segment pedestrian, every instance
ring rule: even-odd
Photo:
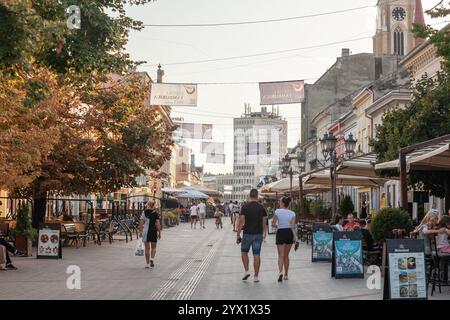
[[[233,211],[234,213],[233,209],[234,205],[232,201],[230,199],[229,205],[228,203],[228,208],[230,215],[231,224],[234,225],[234,216]],[[233,230],[234,232],[234,228],[233,226]]]
[[[282,282],[283,280],[288,280],[289,262],[289,254],[293,244],[299,242],[295,230],[296,216],[294,212],[288,209],[291,202],[291,197],[282,197],[280,200],[280,208],[275,211],[272,221],[272,226],[277,227],[276,242],[278,253],[278,263],[279,271],[278,282]],[[284,277],[283,274],[283,269],[284,271]]]
[[[337,231],[344,231],[343,226],[344,220],[343,216],[339,215],[337,215],[335,220],[335,224],[334,226]]]
[[[197,207],[198,207],[198,214],[200,221],[200,228],[203,229],[201,228],[205,229],[205,225],[206,211],[206,205],[204,202],[204,200],[201,200]]]
[[[223,227],[222,222],[222,218],[221,220],[222,215],[221,208],[218,206],[216,206],[214,217],[215,217],[215,222],[217,229],[222,229]]]
[[[258,201],[258,193],[257,189],[251,189],[249,196],[249,201],[243,206],[238,220],[237,229],[237,243],[241,245],[241,256],[244,269],[244,276],[241,280],[246,281],[250,277],[249,268],[249,258],[248,254],[251,246],[252,248],[254,271],[254,282],[259,282],[259,273],[261,262],[260,255],[263,239],[263,234],[264,234],[267,222],[267,212],[263,206]],[[241,239],[241,229],[243,229],[243,236]]]
[[[366,201],[363,201],[362,203],[360,215],[360,219],[363,220],[367,218],[367,208]]]
[[[3,265],[1,269],[0,270],[18,270],[16,269],[18,268],[13,265],[9,255],[10,252],[16,256],[26,257],[25,253],[19,251],[12,245],[1,235],[0,236],[0,245],[1,251],[0,253],[2,257],[0,260],[2,265]]]
[[[140,229],[140,234],[145,245],[145,252],[146,264],[145,268],[154,268],[154,260],[156,253],[157,242],[161,237],[161,230],[160,219],[158,213],[156,209],[154,200],[147,201],[146,207],[144,211],[141,216]],[[151,248],[151,254],[150,251],[150,246]]]
[[[190,214],[191,230],[194,227],[196,230],[196,226],[198,221],[198,208],[194,201],[191,206],[190,209]]]
[[[237,232],[237,225],[239,222],[239,216],[241,211],[241,207],[238,203],[236,200],[233,206],[233,222],[234,220],[233,227],[233,231]]]

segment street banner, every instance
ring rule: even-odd
[[[362,233],[358,230],[353,232],[333,232],[333,249],[332,274],[336,279],[341,278],[364,278],[364,271],[362,247]]]
[[[312,262],[321,261],[325,261],[330,262],[332,261],[333,243],[333,234],[331,229],[329,225],[324,223],[314,223],[312,229]]]
[[[178,126],[173,135],[179,138],[184,139],[193,139],[212,140],[212,134],[213,124],[206,124],[184,123],[180,123],[182,124],[177,124]]]
[[[423,239],[386,239],[387,253],[387,274],[385,278],[383,294],[383,299],[413,300],[422,299],[427,299],[426,271],[425,256],[425,247]]]
[[[207,154],[206,157],[206,163],[215,164],[225,164],[225,154]]]
[[[224,143],[218,142],[202,142],[201,149],[202,150],[201,153],[212,154],[224,154]]]
[[[197,106],[197,84],[176,84],[156,83],[152,83],[151,88],[150,105],[175,106]]]
[[[61,225],[58,223],[39,223],[39,231],[37,253],[37,258],[57,259],[61,257],[60,251],[61,249],[61,243],[60,239]]]
[[[263,82],[259,83],[260,95],[260,105],[270,105],[287,104],[300,103],[304,101],[304,82],[302,79],[297,81],[271,82]]]

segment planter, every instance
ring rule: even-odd
[[[17,250],[23,252],[27,254],[27,256],[32,256],[32,240],[29,238],[25,236],[21,235],[16,235],[15,240],[15,246]]]

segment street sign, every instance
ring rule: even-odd
[[[332,276],[336,278],[364,278],[363,256],[362,249],[362,233],[359,231],[355,231],[351,232],[333,232],[333,248],[332,271]]]
[[[39,231],[37,253],[37,258],[55,259],[62,258],[61,246],[61,242],[60,235],[61,227],[59,223],[39,223]]]
[[[333,243],[333,234],[331,229],[329,225],[324,223],[314,223],[312,229],[312,262],[321,261],[325,261],[330,262],[332,261]]]
[[[389,239],[386,241],[387,251],[387,271],[385,275],[383,295],[383,299],[414,300],[427,300],[426,272],[425,257],[425,247],[423,239]]]

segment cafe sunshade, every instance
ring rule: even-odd
[[[338,165],[337,169],[337,173],[345,175],[358,176],[372,178],[378,178],[378,177],[375,171],[374,165],[377,159],[375,153],[371,153],[356,157],[351,159],[345,160],[340,164]]]
[[[336,178],[336,184],[340,186],[344,186],[367,187],[377,187],[381,185],[387,181],[387,179],[374,178],[368,177],[357,176],[337,174],[339,175]],[[321,185],[330,186],[331,184],[331,180],[330,175],[328,170],[326,173],[319,173],[321,174],[315,173],[311,174],[305,183],[312,184],[317,184]]]

